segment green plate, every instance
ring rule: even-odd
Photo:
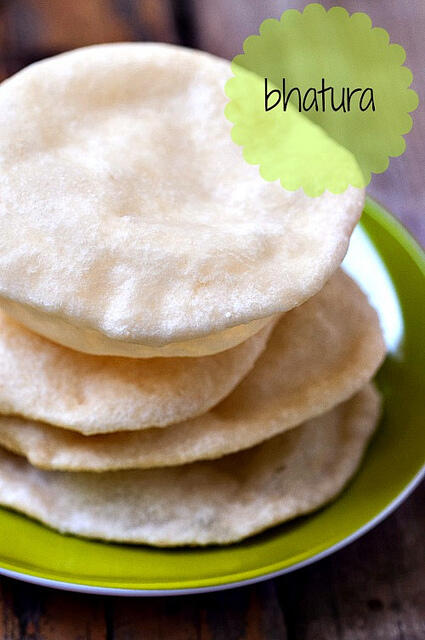
[[[425,456],[424,401],[425,395],[425,257],[412,238],[384,209],[369,199],[359,228],[354,236],[345,266],[367,291],[380,314],[390,352],[376,379],[385,397],[385,409],[381,425],[368,450],[360,471],[336,501],[312,515],[278,527],[239,544],[221,548],[166,550],[145,547],[108,544],[65,536],[11,511],[0,509],[0,572],[23,580],[66,589],[112,594],[151,595],[203,591],[235,586],[284,573],[323,557],[353,540],[381,520],[402,501],[419,481],[423,470]]]

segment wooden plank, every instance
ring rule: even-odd
[[[5,60],[7,53],[7,35],[5,13],[5,7],[0,1],[0,82],[4,79],[9,75]]]
[[[134,9],[126,21],[132,25],[133,31],[135,26],[134,15],[137,19],[136,24],[143,26],[144,39],[149,40],[174,43],[178,41],[178,36],[175,23],[175,13],[172,0],[140,0],[130,0],[127,4]],[[134,33],[135,39],[142,39],[137,37],[137,31]],[[122,2],[122,0],[117,1]]]
[[[425,483],[395,514],[375,529],[345,549],[322,561],[278,581],[279,593],[290,639],[309,640],[421,640],[425,637],[425,592],[424,569],[425,547],[423,506],[425,498]]]
[[[286,640],[285,626],[274,583],[270,582],[236,590],[195,596],[168,598],[101,598],[46,589],[2,578],[0,597],[0,637],[9,640],[31,639],[36,640],[74,640],[78,638],[94,640],[128,640],[141,638],[149,640]]]
[[[286,636],[284,623],[273,582],[257,586],[212,594],[173,598],[132,600],[117,599],[113,600],[111,635],[115,640],[124,640],[132,638],[141,638],[148,640],[285,640]]]
[[[110,637],[114,640],[125,640],[138,637],[149,640],[166,638],[170,640],[197,640],[197,618],[195,610],[190,601],[168,598],[139,599],[141,600],[120,598],[113,601],[112,605],[110,625]]]
[[[148,0],[135,2],[131,0],[90,0],[90,2],[71,2],[67,0],[18,0],[2,5],[2,23],[7,36],[0,55],[8,63],[11,73],[37,59],[73,48],[104,42],[143,40],[159,40],[173,42],[177,40],[173,13],[169,0]]]
[[[15,44],[21,51],[26,49],[34,51],[40,49],[58,51],[100,42],[117,41],[130,38],[131,31],[127,23],[118,13],[111,11],[111,4],[106,0],[92,0],[88,2],[70,2],[66,0],[49,0],[41,2],[37,0],[19,0],[8,5],[12,29],[15,39]]]
[[[74,640],[78,639],[103,640],[107,639],[107,625],[105,617],[105,607],[107,603],[100,598],[42,588],[13,580],[2,579],[0,595],[0,638],[7,640]]]
[[[219,592],[208,596],[204,596],[201,611],[201,618],[204,622],[204,628],[209,632],[204,636],[209,640],[236,640],[240,638],[246,640],[287,640],[286,629],[275,586],[272,581],[231,591]]]
[[[21,626],[18,615],[16,615],[14,607],[13,590],[13,581],[2,578],[0,581],[0,638],[10,640],[19,640],[21,637]],[[27,611],[24,615],[28,616]]]
[[[104,640],[108,639],[108,622],[105,612],[108,602],[101,598],[79,594],[65,593],[58,591],[43,589],[39,596],[42,606],[40,615],[38,619],[38,633],[41,640],[72,640],[70,639]]]

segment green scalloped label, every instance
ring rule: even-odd
[[[224,113],[232,123],[232,140],[243,148],[243,156],[249,164],[259,165],[260,174],[267,181],[278,181],[288,190],[303,189],[308,196],[318,196],[326,190],[340,194],[350,185],[357,187],[367,186],[373,173],[382,173],[387,169],[390,157],[400,156],[406,150],[403,135],[410,131],[413,123],[409,113],[418,107],[418,96],[410,87],[413,75],[404,64],[405,52],[400,45],[391,43],[388,33],[384,29],[373,27],[369,16],[364,13],[349,14],[343,7],[333,7],[327,12],[322,5],[314,3],[307,6],[302,13],[295,10],[285,11],[279,20],[267,19],[260,25],[259,34],[248,37],[244,43],[244,53],[235,57],[232,63],[233,75],[226,84],[225,90],[229,100]]]

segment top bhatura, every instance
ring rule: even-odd
[[[21,323],[60,344],[86,353],[135,357],[172,356],[204,356],[236,346],[268,324],[273,315],[292,309],[319,291],[340,263],[363,206],[364,191],[351,187],[338,196],[327,192],[316,198],[283,189],[280,184],[264,182],[255,166],[249,166],[230,137],[231,124],[222,116],[226,102],[223,85],[230,72],[230,64],[207,54],[161,44],[114,44],[81,49],[33,65],[0,85],[0,308]]]

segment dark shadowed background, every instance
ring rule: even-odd
[[[425,640],[425,545],[424,506],[425,490],[423,485],[399,510],[366,536],[330,557],[290,575],[255,586],[210,595],[157,599],[104,598],[57,592],[5,579],[0,580],[0,639],[69,640],[73,639],[108,640],[157,639],[175,640]],[[303,8],[308,2],[301,0],[123,0],[0,0],[0,80],[36,60],[79,46],[103,42],[138,40],[154,40],[178,43],[202,49],[229,58],[242,50],[243,39],[257,31],[262,19],[279,16],[287,8]],[[421,243],[425,243],[425,110],[421,104],[413,115],[414,127],[406,138],[407,149],[403,156],[391,160],[389,170],[374,177],[368,190],[403,222]],[[324,6],[340,5],[351,11],[366,11],[375,26],[385,27],[393,41],[401,44],[407,51],[407,64],[413,72],[413,86],[421,101],[425,100],[425,0],[346,0],[341,2],[321,1]]]

